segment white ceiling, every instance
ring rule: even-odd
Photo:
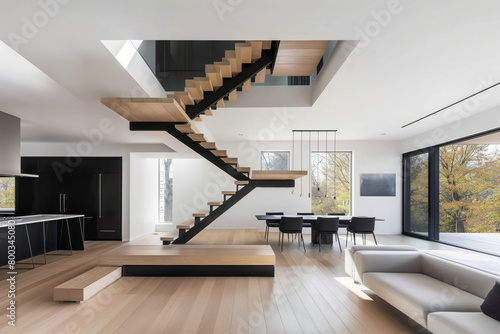
[[[146,94],[104,46],[100,40],[225,40],[360,40],[358,47],[339,71],[312,107],[285,109],[293,117],[272,136],[276,140],[291,139],[291,129],[338,129],[338,140],[400,140],[445,124],[450,121],[444,112],[402,130],[401,126],[461,99],[485,87],[500,81],[500,26],[498,1],[402,1],[394,14],[376,17],[376,13],[388,13],[388,6],[394,1],[346,1],[334,0],[314,1],[276,0],[272,6],[268,0],[238,1],[197,1],[191,0],[175,1],[89,0],[83,1],[57,0],[39,3],[58,3],[58,8],[51,6],[47,16],[37,0],[10,2],[4,5],[0,14],[0,36],[6,45],[0,44],[0,110],[22,118],[22,137],[24,141],[73,142],[85,139],[84,132],[97,129],[102,118],[110,119],[115,127],[113,132],[105,136],[105,141],[112,143],[165,143],[176,150],[182,147],[165,133],[129,132],[127,122],[99,103],[100,97],[126,97]],[[216,116],[204,121],[216,140],[240,140],[258,137],[263,128],[270,127],[277,111],[269,108],[227,108],[216,110]],[[472,106],[469,111],[474,114],[500,105],[500,87],[477,105]],[[5,46],[13,47],[12,36],[25,38],[17,48],[18,54]],[[27,31],[26,21],[39,24],[35,31]]]

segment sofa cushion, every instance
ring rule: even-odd
[[[475,333],[473,334],[488,333],[500,333],[500,322],[493,319],[480,312],[437,312],[428,314],[428,330],[434,334],[448,334],[452,333],[457,334],[468,334]]]
[[[483,301],[483,299],[441,281],[420,273],[400,273],[368,272],[363,275],[363,284],[375,293],[380,297],[423,326],[427,328],[427,315],[432,312],[440,311],[471,312],[475,312],[480,311],[480,306]]]
[[[354,253],[358,251],[365,250],[387,251],[418,251],[418,249],[414,247],[406,245],[355,245],[350,248],[353,254]]]
[[[421,273],[421,267],[420,262],[421,252],[401,251],[368,251],[360,250],[355,252],[353,258],[354,258],[355,268],[361,278],[361,283],[363,280],[363,274],[367,272],[393,272],[400,273],[402,272]]]
[[[488,294],[481,306],[483,313],[492,318],[500,322],[500,282],[497,282]]]
[[[452,285],[484,299],[487,295],[495,282],[500,280],[500,277],[480,270],[438,257],[423,253],[421,260],[421,272],[434,278]]]

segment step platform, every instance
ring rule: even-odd
[[[168,246],[156,245],[125,245],[116,249],[103,254],[99,259],[99,264],[103,266],[122,266],[122,276],[197,276],[212,277],[225,276],[274,277],[275,255],[270,245],[172,245]]]
[[[114,266],[98,266],[70,280],[55,287],[53,291],[53,297],[54,301],[65,301],[82,302],[88,299],[112,283],[119,279],[122,275],[122,268]]]

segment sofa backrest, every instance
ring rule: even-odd
[[[422,254],[421,259],[421,269],[422,273],[449,284],[482,298],[485,298],[494,285],[496,281],[500,281],[500,277],[495,275],[454,262],[428,254]]]

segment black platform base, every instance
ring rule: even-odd
[[[274,266],[270,265],[255,266],[221,265],[197,266],[184,266],[178,265],[168,266],[146,265],[124,265],[122,268],[122,276],[149,276],[182,277],[274,277]]]

